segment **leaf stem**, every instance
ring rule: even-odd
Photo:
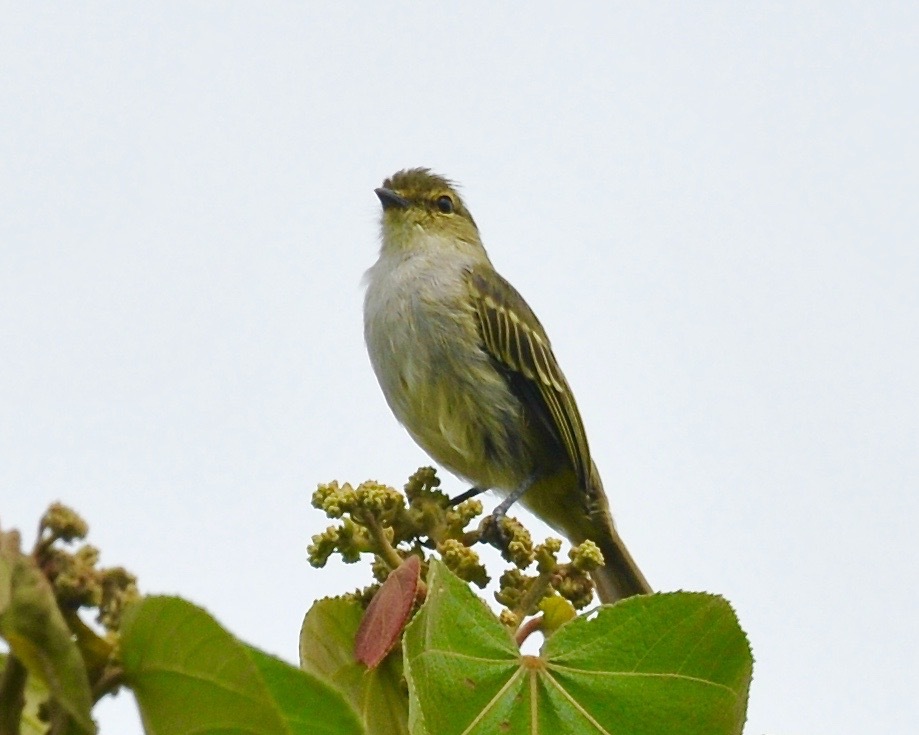
[[[544,615],[539,616],[530,618],[523,623],[518,629],[515,635],[515,639],[518,646],[521,646],[526,639],[533,633],[543,629]]]

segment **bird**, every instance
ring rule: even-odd
[[[391,175],[375,191],[381,205],[381,245],[378,258],[365,274],[364,335],[371,363],[389,408],[415,441],[436,462],[473,486],[467,495],[493,489],[505,497],[495,512],[500,517],[516,500],[576,545],[590,539],[600,548],[605,563],[591,574],[602,604],[653,591],[617,531],[573,393],[560,368],[544,328],[520,293],[495,270],[482,242],[477,225],[452,181],[425,168],[408,168]]]

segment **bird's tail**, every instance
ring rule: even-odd
[[[576,544],[589,540],[598,546],[604,558],[604,565],[591,573],[602,603],[614,603],[623,598],[653,591],[629,552],[614,526],[608,503],[596,466],[592,464],[586,481],[578,481],[573,471],[545,478],[528,490],[521,500],[531,511]]]
[[[629,596],[652,593],[652,589],[615,528],[607,499],[595,465],[593,465],[587,490],[590,495],[590,532],[584,536],[597,544],[604,558],[604,565],[593,572],[592,576],[601,602],[611,604]]]
[[[620,537],[614,528],[610,528],[611,534],[602,539],[593,539],[598,545],[604,557],[604,565],[593,572],[592,575],[601,603],[614,603],[626,597],[642,594],[648,594],[653,591]]]

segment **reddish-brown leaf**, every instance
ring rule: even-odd
[[[420,559],[414,554],[405,559],[401,565],[390,574],[371,601],[363,616],[355,638],[355,658],[370,668],[376,668],[396,644],[409,618],[418,588],[420,576]]]

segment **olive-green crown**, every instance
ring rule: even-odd
[[[391,190],[406,200],[413,206],[418,206],[432,213],[459,216],[466,219],[475,226],[475,223],[458,192],[455,184],[445,177],[434,173],[428,168],[421,167],[402,170],[394,174],[383,182],[383,188]],[[449,200],[449,206],[443,199]]]

